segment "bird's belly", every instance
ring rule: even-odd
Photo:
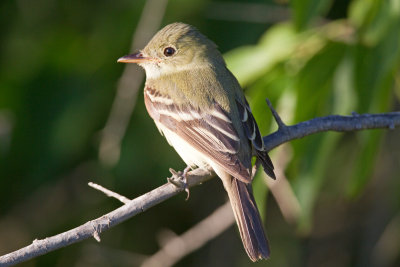
[[[193,167],[197,166],[204,169],[210,169],[210,165],[206,157],[187,142],[182,138],[172,131],[167,128],[161,124],[156,122],[156,124],[161,133],[164,135],[170,145],[172,146],[187,165]]]

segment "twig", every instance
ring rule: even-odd
[[[274,118],[277,123],[280,130],[284,130],[287,126],[286,125],[282,120],[278,113],[277,112],[273,107],[272,104],[269,99],[266,99],[267,104],[270,109],[272,114]]]
[[[115,98],[106,124],[103,130],[99,146],[99,159],[101,163],[109,166],[113,166],[118,162],[120,155],[120,150],[121,142],[125,134],[128,123],[135,105],[138,91],[142,83],[144,76],[144,72],[132,64],[126,64],[122,75],[119,82]],[[168,0],[147,0],[143,9],[142,14],[132,40],[131,52],[143,47],[159,28],[165,11]]]
[[[121,195],[106,188],[105,188],[102,186],[92,182],[89,182],[88,185],[93,188],[102,192],[108,196],[108,197],[112,197],[115,198],[121,202],[125,204],[126,204],[131,201],[128,197],[127,199],[126,197]]]
[[[185,190],[170,183],[167,183],[145,194],[134,199],[127,204],[100,217],[68,231],[51,237],[40,240],[34,240],[32,244],[23,248],[0,257],[0,266],[10,266],[44,254],[91,237],[97,236],[101,233],[118,224],[162,202]],[[191,187],[199,184],[213,177],[209,172],[199,169],[197,169],[188,173],[188,186]]]
[[[201,247],[206,243],[211,240],[230,227],[235,221],[229,201],[216,210],[209,216],[181,235],[172,238],[165,243],[159,251],[147,259],[142,263],[141,267],[165,267],[172,266],[182,258]]]
[[[267,136],[263,137],[265,147],[269,151],[278,146],[289,141],[302,138],[309,135],[321,132],[331,131],[342,132],[359,131],[369,129],[388,129],[392,130],[400,125],[400,112],[387,112],[389,113],[373,114],[352,114],[352,116],[331,115],[323,117],[319,117],[290,126],[284,124],[279,122],[280,118],[274,116],[277,121],[279,127],[277,131]],[[269,106],[273,114],[277,114],[270,103]]]
[[[36,240],[30,245],[14,252],[5,255],[0,257],[0,266],[8,266],[22,262],[32,258],[91,237],[97,232],[98,234],[162,202],[183,191],[184,187],[177,187],[173,184],[167,183],[139,197],[134,199],[127,204],[101,217],[66,232],[41,240]],[[285,131],[278,130],[272,134],[263,138],[266,147],[269,151],[281,144],[315,133],[329,131],[357,131],[365,129],[371,129],[386,128],[393,129],[400,126],[400,112],[390,112],[392,113],[374,114],[367,114],[352,116],[340,116],[336,115],[318,118],[296,124],[292,126],[287,126]],[[207,171],[197,169],[188,173],[187,185],[190,187],[197,185],[211,178],[212,174]]]

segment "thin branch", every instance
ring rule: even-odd
[[[107,214],[73,229],[63,233],[41,240],[36,240],[30,245],[14,252],[5,255],[0,257],[0,266],[8,266],[22,262],[35,257],[80,241],[95,236],[120,223],[162,202],[183,191],[185,187],[177,187],[170,183],[167,183],[139,197],[134,199],[127,204]],[[367,114],[351,116],[340,116],[336,115],[312,119],[292,126],[285,126],[285,131],[279,130],[268,136],[264,137],[264,144],[269,151],[281,144],[315,133],[329,131],[337,131],[341,132],[350,131],[357,131],[365,129],[373,129],[384,128],[393,129],[400,126],[400,112],[390,112],[392,113],[374,114]],[[187,185],[189,188],[210,179],[213,175],[206,171],[197,169],[188,173]]]
[[[125,204],[129,203],[132,200],[128,198],[110,190],[102,186],[92,182],[89,182],[88,185],[93,188],[104,193],[105,194],[109,197],[111,197],[115,198],[121,202]]]
[[[92,237],[98,237],[99,234],[124,221],[162,202],[183,191],[184,187],[178,187],[170,183],[167,183],[145,194],[134,199],[127,204],[100,217],[68,231],[51,237],[40,240],[34,240],[32,244],[23,248],[0,257],[0,266],[10,266],[33,258],[38,256]],[[191,187],[199,184],[213,177],[208,171],[197,169],[188,173],[188,186]]]
[[[164,244],[161,249],[142,263],[140,267],[165,267],[172,266],[182,258],[201,247],[206,243],[211,240],[230,227],[235,221],[230,203],[229,201],[217,209],[209,216],[197,224],[181,235],[173,237]]]
[[[400,125],[400,112],[387,112],[389,113],[373,114],[357,114],[353,113],[352,116],[331,115],[323,117],[319,117],[290,126],[279,123],[280,118],[274,115],[275,119],[278,118],[277,122],[279,127],[277,131],[263,138],[266,149],[269,151],[278,146],[289,141],[300,139],[306,136],[317,133],[329,131],[343,132],[347,132],[371,129],[394,129]],[[269,106],[273,114],[277,114],[270,103]]]
[[[266,99],[267,104],[270,109],[273,116],[278,125],[279,129],[284,130],[282,129],[286,129],[284,128],[287,127],[277,112],[273,107],[272,104],[269,99]]]

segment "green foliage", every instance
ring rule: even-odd
[[[293,9],[294,14],[293,15],[294,19],[293,23],[298,30],[303,30],[311,24],[319,15],[325,13],[332,1],[322,0],[292,0],[291,2]]]
[[[238,48],[226,54],[228,64],[240,81],[246,88],[255,114],[265,134],[272,130],[265,126],[271,124],[269,119],[265,119],[265,98],[270,98],[275,104],[287,123],[294,123],[320,116],[335,114],[346,115],[353,111],[361,113],[390,111],[392,107],[394,77],[399,69],[400,35],[399,3],[395,1],[353,1],[351,5],[349,19],[333,21],[321,26],[311,27],[304,31],[296,31],[291,24],[278,24],[269,29],[257,45]],[[312,226],[313,210],[325,179],[329,177],[331,158],[344,135],[328,134],[313,136],[291,143],[294,150],[293,159],[287,172],[292,180],[294,189],[302,207],[302,213],[299,225],[301,231],[311,232]],[[342,193],[354,197],[362,193],[372,175],[382,133],[377,131],[359,132],[356,137],[357,141],[345,148],[349,152],[356,151],[352,159],[354,163],[346,170],[345,179],[347,183]],[[324,1],[293,1],[294,13],[294,26],[298,29],[303,29],[315,15]],[[290,95],[294,100],[280,104],[285,95]],[[344,158],[335,164],[342,165],[349,158]]]

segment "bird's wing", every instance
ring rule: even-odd
[[[249,105],[246,99],[244,99],[245,103],[241,103],[240,101],[236,100],[237,105],[239,113],[246,136],[252,144],[256,152],[257,156],[261,161],[262,164],[265,171],[271,178],[275,179],[274,169],[273,164],[264,147],[263,139],[261,135],[257,124],[253,116]]]
[[[146,107],[150,115],[156,122],[160,123],[179,136],[201,153],[211,158],[217,164],[234,177],[242,181],[247,183],[251,181],[250,166],[245,166],[239,157],[239,151],[242,144],[229,116],[221,107],[218,103],[214,102],[213,106],[206,112],[200,110],[190,105],[182,106],[178,106],[167,96],[162,95],[154,89],[147,87],[145,90],[145,101]]]
[[[261,135],[257,124],[252,114],[251,110],[247,101],[243,104],[240,101],[236,100],[236,103],[239,111],[239,115],[241,119],[243,127],[245,130],[246,136],[251,142],[256,150],[263,150],[264,148],[263,140]]]

